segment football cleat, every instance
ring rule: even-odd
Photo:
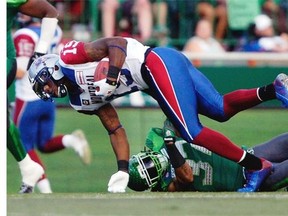
[[[22,194],[27,193],[33,193],[33,187],[28,185],[23,182],[22,183],[20,187],[20,189],[18,193]]]
[[[282,73],[276,77],[276,78],[273,84],[274,84],[276,96],[278,100],[279,99],[282,102],[283,106],[288,108],[288,76],[286,74]]]
[[[238,192],[257,192],[263,182],[271,173],[273,169],[273,167],[272,163],[264,159],[261,159],[262,163],[262,169],[258,170],[245,170],[246,183],[243,188],[238,189]]]
[[[72,147],[79,156],[84,164],[88,164],[87,165],[91,163],[91,150],[88,142],[82,130],[79,129],[72,132],[72,134],[77,140],[73,146]]]

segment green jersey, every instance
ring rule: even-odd
[[[12,62],[16,56],[15,51],[14,43],[13,42],[11,30],[13,25],[14,20],[18,12],[18,8],[23,4],[27,2],[29,0],[7,0],[7,6],[6,4],[7,10],[7,24],[6,28],[7,46],[7,74],[9,73],[12,66]]]
[[[192,168],[194,180],[190,187],[188,186],[188,190],[203,191],[235,191],[243,186],[244,180],[243,174],[243,170],[241,166],[234,162],[224,158],[210,151],[203,147],[188,143],[184,139],[177,138],[175,144],[181,154]],[[157,152],[164,154],[168,157],[163,140],[162,129],[156,128],[152,128],[149,132],[146,141],[145,145],[150,149]],[[171,165],[169,169],[163,177],[156,187],[152,188],[152,191],[167,191],[168,186],[175,177],[175,173],[173,168]]]

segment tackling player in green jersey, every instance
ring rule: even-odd
[[[50,43],[54,35],[58,20],[57,18],[58,14],[57,10],[48,2],[45,0],[6,0],[7,16],[7,27],[6,31],[7,39],[7,67],[6,71],[7,75],[7,90],[14,80],[17,67],[15,49],[11,33],[14,19],[18,12],[31,16],[39,18],[43,18],[41,26],[41,36],[37,45],[34,53],[29,62],[30,65],[37,57],[46,53],[50,45]],[[19,165],[22,177],[22,184],[19,193],[29,193],[33,192],[33,188],[37,181],[44,173],[43,168],[32,160],[27,153],[20,139],[19,131],[10,118],[9,110],[7,108],[7,147]]]
[[[129,173],[130,177],[128,187],[133,190],[142,191],[150,189],[152,191],[193,191],[210,192],[219,191],[236,191],[244,186],[245,182],[243,172],[243,168],[239,165],[228,160],[210,151],[203,147],[188,143],[183,139],[176,137],[171,124],[166,121],[163,130],[159,128],[151,128],[148,134],[145,145],[149,150],[144,151],[132,156],[129,162]],[[288,186],[288,133],[285,133],[265,143],[256,146],[246,150],[258,156],[264,157],[273,162],[274,168],[274,172],[265,180],[260,189],[262,191],[267,191],[276,190]],[[171,147],[174,149],[171,155]]]

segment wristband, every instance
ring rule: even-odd
[[[127,171],[129,166],[129,162],[125,160],[119,160],[117,161],[118,171],[120,170],[124,171],[122,170]]]
[[[120,70],[121,69],[115,66],[110,65],[108,71],[107,78],[112,78],[118,80],[118,77]]]
[[[174,136],[166,136],[168,137],[164,137],[163,139],[166,145],[167,144],[171,142],[173,142],[173,144],[174,144],[176,140]]]
[[[180,153],[175,145],[176,144],[171,144],[173,145],[166,145],[166,149],[170,159],[170,161],[172,165],[175,169],[180,167],[185,163],[185,159],[183,157]]]

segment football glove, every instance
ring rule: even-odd
[[[27,71],[28,71],[32,63],[38,58],[46,54],[42,53],[34,52],[34,54],[30,57],[27,67]]]
[[[171,142],[175,143],[176,139],[175,129],[172,123],[167,119],[166,119],[164,123],[163,130],[163,137],[165,144],[171,143]]]
[[[102,79],[102,80],[94,82],[93,84],[96,88],[95,95],[101,97],[103,102],[104,100],[105,102],[105,99],[113,94],[116,88],[116,85],[111,85],[106,82],[106,79]]]
[[[129,174],[127,172],[121,171],[119,171],[117,172],[111,176],[111,177],[108,184],[108,192],[115,193],[124,193],[128,184],[129,178]]]

